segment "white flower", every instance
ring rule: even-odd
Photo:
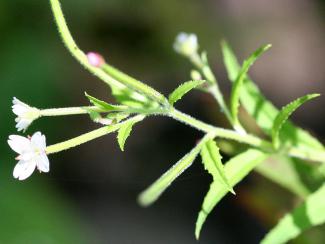
[[[199,48],[197,36],[195,34],[191,34],[183,33],[183,32],[178,34],[175,41],[173,46],[176,52],[186,56],[190,56],[194,54],[198,51],[198,46]]]
[[[13,150],[19,154],[16,159],[19,160],[14,169],[13,174],[14,178],[21,180],[28,178],[33,172],[37,168],[41,172],[49,172],[49,162],[48,158],[46,154],[46,137],[39,132],[37,132],[32,135],[34,136],[28,138],[17,135],[10,135],[9,138],[8,143],[12,150]]]
[[[36,108],[31,107],[28,105],[22,102],[15,97],[13,99],[13,104],[12,109],[13,113],[17,115],[16,120],[15,118],[16,126],[17,130],[19,131],[23,130],[24,132],[32,122],[39,117],[40,117],[40,110]]]

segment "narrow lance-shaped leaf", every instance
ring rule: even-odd
[[[187,93],[191,90],[201,85],[206,81],[203,80],[192,80],[194,81],[189,81],[182,84],[175,89],[169,96],[169,103],[172,105],[177,101],[180,99]]]
[[[240,97],[241,103],[245,109],[255,120],[258,125],[266,134],[271,135],[271,132],[274,120],[280,111],[269,101],[264,96],[258,88],[250,78],[246,76],[243,87],[241,88]],[[280,135],[281,142],[287,145],[292,145],[311,154],[316,151],[324,151],[323,145],[306,131],[293,125],[289,120],[284,125]],[[271,176],[282,175],[282,168],[274,168],[272,164],[264,164],[263,169],[260,173],[275,182],[298,194],[299,196],[306,195],[306,190],[308,187],[304,186],[304,182],[299,177],[292,181],[285,179],[278,177],[273,177]],[[234,82],[240,70],[240,66],[234,53],[230,46],[224,41],[222,43],[222,49],[224,60],[230,82]],[[301,175],[302,173],[306,175],[305,171],[301,172],[301,171],[298,172],[295,166],[297,164],[290,158],[285,159],[292,167],[287,169],[290,175],[297,176]],[[284,179],[287,183],[283,184]]]
[[[241,103],[249,114],[254,118],[259,126],[266,134],[271,135],[271,132],[274,120],[279,112],[277,108],[269,101],[265,98],[261,92],[251,79],[247,75],[244,82],[246,84],[241,88],[240,97]],[[289,122],[284,125],[283,130],[281,134],[281,140],[282,138],[300,148],[303,148],[307,150],[324,150],[323,146],[317,139],[313,137],[307,132],[302,129],[295,126]],[[227,71],[229,80],[234,83],[240,71],[240,66],[235,55],[233,51],[226,41],[222,41],[222,49],[224,61]]]
[[[325,223],[325,183],[318,190],[310,195],[303,204],[294,209],[294,211],[284,216],[278,223],[264,238],[261,242],[263,244],[269,244],[278,243],[276,244],[286,243],[296,237],[300,234],[305,230],[309,229],[310,227],[319,225]]]
[[[121,151],[125,151],[124,150],[125,143],[130,134],[132,130],[133,125],[138,121],[130,121],[122,125],[120,129],[119,129],[117,137],[118,143],[120,147]]]
[[[221,43],[222,52],[223,54],[223,58],[224,64],[226,68],[228,76],[228,78],[231,82],[235,82],[236,79],[240,70],[240,66],[238,62],[236,57],[233,52],[230,48],[228,44],[224,39]]]
[[[90,95],[85,92],[85,95],[89,100],[92,104],[100,109],[102,109],[106,111],[120,111],[126,109],[127,107],[119,105],[113,105],[101,100],[94,97]]]
[[[270,44],[262,46],[258,49],[252,54],[250,56],[247,60],[245,60],[241,69],[239,72],[235,81],[232,88],[230,100],[230,104],[231,114],[235,124],[239,124],[238,117],[239,100],[240,96],[241,89],[243,85],[243,83],[249,69],[259,57],[271,47],[271,45]]]
[[[231,186],[233,187],[239,182],[260,163],[266,159],[268,155],[258,150],[250,149],[236,156],[230,160],[225,164],[225,171],[226,175],[229,180]],[[198,215],[196,223],[195,234],[196,238],[199,239],[200,232],[204,223],[206,219],[209,214],[220,200],[226,195],[228,191],[228,187],[218,181],[214,181],[210,186],[210,188],[204,199],[201,210]]]
[[[272,136],[272,141],[275,148],[279,148],[279,134],[284,124],[288,119],[291,114],[299,107],[306,102],[314,98],[319,96],[321,94],[309,94],[295,100],[284,107],[281,110],[278,114],[274,121],[271,134]]]
[[[230,184],[225,174],[224,167],[222,163],[222,157],[220,154],[219,149],[214,140],[208,140],[203,146],[201,152],[202,161],[205,168],[213,177],[213,181],[217,181],[221,183],[225,184],[229,191],[235,194],[235,193]]]
[[[149,97],[155,101],[163,104],[166,102],[166,98],[160,93],[153,88],[142,82],[130,76],[110,65],[106,63],[101,67],[103,71],[122,83],[132,90],[136,91],[145,96],[145,97]]]
[[[171,183],[191,165],[197,156],[200,152],[201,148],[206,141],[210,138],[210,135],[208,134],[187,154],[183,157],[166,172],[144,191],[139,195],[138,200],[139,204],[143,206],[148,206],[155,202],[165,190],[169,187]]]
[[[270,180],[275,182],[279,185],[285,188],[298,196],[303,199],[307,197],[311,193],[308,187],[304,181],[304,177],[311,173],[310,171],[313,166],[309,164],[304,164],[297,159],[290,158],[286,156],[280,155],[273,155],[269,158],[257,166],[255,170],[262,175]]]

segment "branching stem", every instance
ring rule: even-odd
[[[74,41],[68,28],[62,12],[59,0],[50,0],[53,12],[58,29],[64,43],[73,56],[87,69],[110,86],[122,88],[127,86],[132,88],[141,94],[146,95],[154,99],[163,105],[162,111],[150,113],[168,116],[174,119],[189,125],[197,129],[206,133],[213,133],[218,137],[233,140],[253,146],[262,150],[274,152],[270,142],[249,134],[242,133],[240,125],[233,124],[230,114],[218,85],[215,77],[207,65],[203,64],[201,57],[197,56],[193,58],[192,62],[198,67],[210,82],[214,88],[209,92],[214,96],[225,113],[230,122],[236,130],[232,130],[220,128],[207,124],[177,110],[170,106],[166,106],[166,100],[163,95],[145,84],[119,71],[111,66],[106,65],[104,69],[94,67],[89,64],[86,56],[78,47]],[[70,140],[47,147],[47,153],[51,153],[58,152],[96,138],[119,129],[120,124],[107,126],[80,136]],[[289,148],[285,153],[290,156],[313,161],[325,163],[325,152],[321,151],[308,150],[308,151],[298,148]],[[143,119],[143,115],[138,115],[138,117]]]

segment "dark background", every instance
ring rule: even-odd
[[[49,174],[34,173],[27,181],[19,182],[12,177],[15,156],[6,143],[8,135],[17,133],[11,108],[11,102],[13,95],[29,104],[41,108],[87,105],[84,92],[113,102],[108,86],[86,72],[70,55],[61,43],[53,20],[48,1],[2,0],[0,4],[0,94],[0,243],[195,243],[194,228],[196,217],[211,179],[197,160],[190,169],[181,176],[151,208],[143,209],[136,204],[137,195],[193,147],[195,143],[202,135],[193,129],[167,118],[151,117],[135,127],[126,145],[126,152],[120,152],[114,135],[109,135],[76,148],[50,156],[51,170]],[[190,64],[172,50],[172,44],[178,32],[183,31],[197,33],[201,47],[208,51],[210,62],[224,91],[229,92],[229,85],[222,61],[219,42],[224,38],[229,40],[241,61],[262,44],[272,43],[274,47],[255,64],[250,73],[266,95],[279,107],[297,97],[312,92],[324,93],[325,87],[325,31],[325,1],[307,0],[248,0],[244,1],[228,0],[177,0],[127,0],[64,0],[63,8],[71,30],[78,44],[84,51],[97,51],[103,54],[109,63],[138,78],[166,94],[172,91],[178,84],[189,79]],[[236,188],[237,196],[227,196],[216,208],[209,217],[203,229],[200,243],[257,243],[285,212],[291,209],[296,200],[291,194],[253,173]],[[44,118],[35,122],[27,132],[31,134],[38,130],[47,135],[48,145],[74,137],[97,127],[86,115],[73,117]],[[213,99],[199,92],[192,92],[178,104],[178,108],[205,121],[221,126],[227,126]],[[306,105],[292,117],[295,122],[315,134],[321,139],[325,133],[323,119],[325,101],[322,97]],[[296,243],[325,243],[324,228],[319,227],[305,233]]]

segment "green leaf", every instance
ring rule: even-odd
[[[173,181],[189,167],[190,167],[193,162],[197,156],[199,152],[195,147],[191,152],[187,154],[182,158],[157,180],[148,188],[143,192],[140,195],[138,199],[139,204],[143,206],[148,206],[155,202],[166,189],[170,186]]]
[[[130,115],[129,113],[121,112],[117,112],[115,113],[110,113],[106,115],[106,118],[112,120],[114,124],[115,123],[118,123],[123,120],[129,117]]]
[[[117,105],[113,105],[101,100],[96,98],[92,96],[91,96],[85,92],[85,96],[89,99],[90,103],[92,103],[92,104],[100,109],[103,109],[105,111],[120,111],[124,109],[126,109],[126,107]]]
[[[238,63],[237,59],[227,42],[224,39],[221,43],[221,46],[223,55],[223,59],[225,66],[227,70],[228,78],[231,82],[234,82],[236,79],[237,78],[240,67]]]
[[[262,46],[258,49],[252,54],[250,56],[247,60],[245,60],[241,69],[239,72],[235,81],[232,88],[230,100],[230,106],[232,117],[235,122],[235,124],[238,124],[238,114],[239,102],[240,94],[243,84],[245,78],[249,69],[259,57],[271,47],[271,45],[270,44]]]
[[[136,93],[141,96],[150,98],[152,100],[165,104],[166,100],[164,96],[154,89],[146,84],[124,73],[110,65],[106,63],[102,66],[103,71],[108,74],[113,78],[117,80],[126,86],[129,91],[134,94]]]
[[[278,114],[274,121],[271,134],[272,136],[272,141],[275,148],[279,148],[279,134],[284,124],[292,113],[303,104],[308,101],[316,97],[320,96],[320,94],[309,94],[295,100],[284,107],[281,110]]]
[[[173,181],[189,167],[190,167],[197,156],[199,154],[202,147],[206,141],[210,139],[210,135],[208,134],[187,154],[183,157],[176,163],[150,186],[139,195],[138,201],[141,206],[148,206],[155,202],[166,189],[170,186]]]
[[[192,80],[194,81],[189,81],[182,84],[175,89],[169,96],[169,103],[172,105],[177,101],[180,99],[187,93],[191,90],[197,87],[198,86],[202,85],[205,81],[203,80]]]
[[[144,112],[149,109],[152,109],[159,108],[159,103],[152,100],[126,87],[122,88],[111,87],[112,89],[112,94],[118,102],[133,109],[143,110]]]
[[[311,168],[313,166],[303,164],[296,159],[290,158],[284,156],[278,155],[272,155],[272,156],[257,166],[255,170],[262,175],[270,180],[277,183],[277,184],[304,199],[311,193],[305,182],[304,177],[306,176],[310,178],[310,170],[301,169],[302,166],[307,166]]]
[[[95,122],[97,122],[101,117],[100,113],[92,109],[88,109],[90,108],[86,109],[92,121],[93,120]]]
[[[92,121],[96,122],[94,123],[99,123],[103,125],[109,125],[117,121],[110,120],[112,119],[104,118],[103,118],[99,112],[98,111],[98,110],[91,108],[86,108],[86,110],[88,113]],[[98,108],[97,106],[96,108]]]
[[[264,238],[261,242],[263,244],[269,244],[278,243],[276,244],[286,243],[296,237],[300,234],[305,230],[309,229],[310,227],[319,225],[325,223],[325,183],[318,190],[310,195],[303,204],[294,209],[292,213],[286,214],[278,223]]]
[[[240,98],[241,103],[249,114],[253,117],[259,126],[266,134],[271,135],[272,128],[274,120],[279,112],[277,108],[263,96],[258,88],[248,76],[244,79],[244,86],[241,87]],[[281,142],[289,145],[293,145],[300,150],[304,150],[307,152],[312,154],[315,150],[324,152],[324,147],[319,141],[304,130],[295,126],[288,121],[283,127],[280,137]],[[234,82],[240,70],[240,66],[236,57],[230,47],[225,41],[222,45],[224,60],[230,81]]]
[[[245,177],[249,173],[260,163],[267,159],[268,155],[258,150],[250,149],[234,157],[225,164],[225,172],[226,176],[229,180],[231,186],[233,187]],[[220,200],[226,195],[228,191],[228,187],[218,181],[214,181],[210,186],[210,188],[204,199],[201,210],[198,215],[196,223],[195,235],[198,240],[203,225],[206,219],[209,214]]]
[[[132,120],[124,124],[121,127],[118,132],[117,139],[118,139],[118,143],[120,147],[121,151],[124,151],[124,148],[126,140],[129,136],[132,130],[133,125],[138,121],[132,121]]]
[[[208,140],[203,146],[201,150],[201,155],[203,164],[205,168],[213,177],[213,181],[217,181],[226,185],[228,189],[231,193],[235,194],[235,193],[228,180],[225,174],[224,167],[222,163],[222,157],[220,154],[219,149],[215,141],[213,140]]]

